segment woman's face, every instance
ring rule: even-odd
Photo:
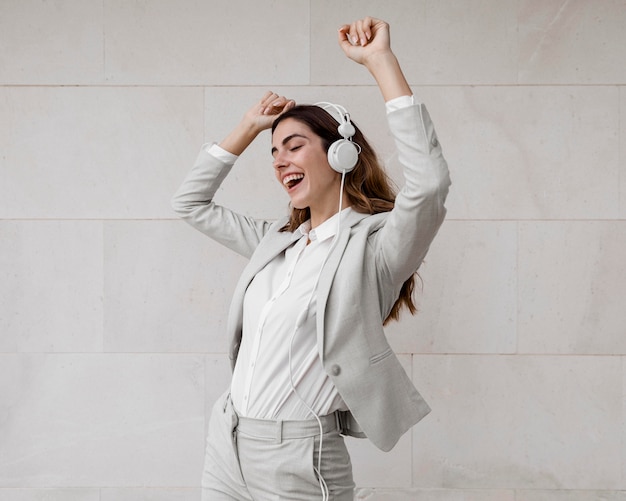
[[[321,139],[305,124],[293,118],[287,118],[278,124],[272,136],[272,154],[274,158],[273,163],[276,177],[287,192],[291,199],[292,206],[298,209],[310,208],[312,219],[316,213],[328,218],[336,212],[339,200],[340,180],[340,175],[330,167]]]

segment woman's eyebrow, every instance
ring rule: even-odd
[[[308,139],[307,136],[301,134],[295,133],[286,137],[282,140],[282,144],[283,146],[287,144],[290,140],[296,137],[305,138],[303,139]],[[276,147],[272,147],[271,152],[273,156],[277,150],[277,148]]]

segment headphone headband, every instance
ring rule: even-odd
[[[345,107],[341,106],[341,105],[328,102],[319,102],[314,105],[320,107],[326,111],[340,124],[346,121],[346,116],[349,121],[349,114]]]
[[[339,125],[337,131],[343,138],[332,143],[328,151],[328,160],[331,167],[338,172],[343,173],[350,172],[355,166],[358,160],[358,156],[361,151],[360,146],[352,141],[352,137],[356,131],[355,126],[351,123],[349,113],[343,106],[327,102],[319,102],[314,105],[326,110]]]

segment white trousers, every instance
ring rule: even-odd
[[[202,501],[309,501],[322,499],[322,490],[317,470],[320,442],[320,430],[317,420],[301,421],[273,421],[239,418],[232,406],[230,394],[226,392],[214,405],[209,425],[205,461],[202,479]],[[343,437],[339,434],[334,415],[322,417],[323,428],[321,475],[328,489],[328,501],[354,501],[354,484],[350,459]]]

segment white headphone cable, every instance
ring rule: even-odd
[[[289,344],[288,355],[288,362],[291,388],[294,393],[316,420],[320,430],[320,436],[317,468],[313,467],[318,476],[322,493],[322,501],[327,501],[329,493],[327,485],[321,474],[321,465],[323,445],[323,427],[320,419],[318,415],[299,393],[296,388],[293,380],[292,361],[292,349],[296,334],[301,325],[304,321],[310,305],[317,289],[322,272],[327,261],[331,253],[337,242],[341,226],[341,214],[343,202],[343,193],[345,182],[346,171],[344,169],[341,179],[338,214],[337,230],[326,255],[323,261],[317,276],[311,293],[304,309],[297,318],[292,336]]]

